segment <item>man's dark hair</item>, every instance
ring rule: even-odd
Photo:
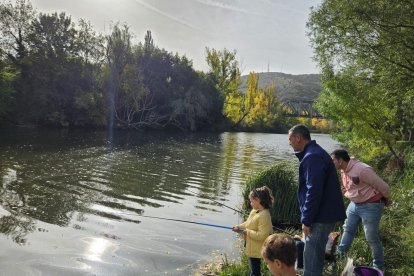
[[[338,150],[334,150],[331,154],[334,158],[338,160],[341,159],[345,161],[346,162],[350,161],[350,157],[347,151],[343,149],[336,149]]]
[[[277,233],[270,236],[266,239],[263,245],[261,253],[262,253],[262,256],[272,262],[276,260],[276,259],[280,261],[289,267],[294,266],[296,259],[296,245],[294,239],[288,235],[284,234]]]
[[[289,131],[289,133],[295,135],[299,135],[303,137],[303,138],[307,140],[311,140],[310,132],[308,128],[306,126],[302,125],[294,125]]]

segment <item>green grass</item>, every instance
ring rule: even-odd
[[[393,202],[392,206],[386,208],[382,217],[380,227],[381,238],[384,246],[385,266],[385,274],[388,276],[407,276],[414,275],[414,165],[414,147],[405,151],[406,166],[403,172],[394,172],[383,177],[387,180],[391,187]],[[265,169],[254,175],[248,181],[243,193],[245,201],[245,207],[248,206],[246,199],[246,195],[252,188],[267,185],[275,192],[275,199],[281,201],[286,197],[293,201],[293,190],[289,191],[287,196],[283,194],[283,185],[290,189],[290,185],[287,184],[295,178],[291,176],[292,168],[285,164],[279,164],[273,167]],[[338,258],[335,266],[325,266],[324,276],[340,275],[346,263],[346,257],[350,257],[354,260],[354,265],[365,265],[370,266],[372,262],[371,252],[365,239],[362,227],[360,227],[347,256]],[[243,254],[240,261],[234,262],[227,262],[221,267],[220,271],[215,271],[213,275],[248,275],[249,271],[249,267],[247,257]],[[287,210],[287,214],[277,218],[276,221],[294,221],[295,212],[288,207],[288,203],[280,203],[280,205],[275,205],[274,211],[277,212],[280,208]],[[270,275],[264,264],[262,264],[262,271],[265,276]],[[296,202],[296,195],[294,199]]]
[[[248,258],[243,252],[240,262],[229,263],[223,267],[222,271],[221,271],[216,275],[225,276],[244,276],[249,275],[250,267],[249,269]],[[261,264],[261,272],[263,276],[271,276],[270,272],[268,270],[264,261],[262,261]]]

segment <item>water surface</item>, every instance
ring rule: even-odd
[[[194,134],[117,132],[110,136],[104,131],[9,129],[0,129],[0,274],[13,275],[192,275],[199,265],[225,253],[230,259],[238,256],[241,250],[236,246],[238,237],[231,230],[173,221],[156,219],[142,216],[152,216],[229,226],[240,223],[240,215],[218,203],[237,208],[241,202],[241,186],[249,175],[257,169],[281,160],[298,162],[288,144],[287,135],[252,133]],[[326,135],[312,135],[328,152],[338,147],[337,143]]]

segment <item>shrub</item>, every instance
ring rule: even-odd
[[[248,178],[243,191],[243,209],[250,211],[251,209],[248,196],[251,190],[254,188],[265,186],[269,187],[272,192],[275,199],[275,202],[272,209],[270,210],[272,218],[273,225],[295,225],[299,224],[299,216],[300,218],[298,203],[296,193],[296,182],[294,168],[287,163],[281,162],[273,166],[262,169]]]

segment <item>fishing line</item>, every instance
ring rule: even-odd
[[[207,223],[201,222],[197,222],[185,220],[168,218],[162,217],[145,215],[135,214],[129,214],[121,212],[123,213],[121,214],[137,216],[155,219],[172,221],[179,222],[188,223],[206,226],[214,227],[219,228],[228,229],[232,230],[233,228],[229,226],[225,226],[221,225]]]
[[[230,209],[237,212],[242,215],[248,214],[246,213],[248,212],[244,212],[240,210],[233,208],[227,205],[215,200],[208,197],[205,198],[208,199],[216,203],[221,205],[222,206]],[[289,235],[293,237],[295,235],[291,233],[290,232],[283,229],[279,228],[275,226],[273,226],[273,229],[284,233]],[[186,191],[198,197],[201,195],[199,195],[194,193],[188,190]]]
[[[240,210],[233,208],[220,202],[208,197],[205,198],[209,200],[210,200],[216,203],[221,205],[222,206],[232,210],[239,213],[243,215],[248,213],[246,212],[244,212]],[[190,191],[186,191],[198,197],[201,196],[197,194]]]

